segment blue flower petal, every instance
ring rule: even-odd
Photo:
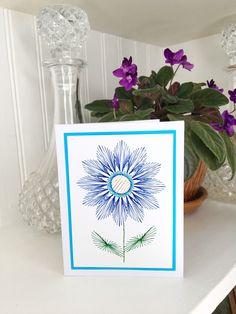
[[[113,211],[112,216],[116,224],[119,226],[123,225],[126,220],[128,215],[127,212],[125,205],[124,207],[124,202],[122,197],[120,197],[114,206],[114,210]]]
[[[96,215],[99,220],[102,219],[106,218],[110,216],[114,209],[114,196],[111,196],[107,198],[106,202],[100,203],[97,207],[96,211]]]
[[[146,161],[147,153],[145,147],[141,147],[141,148],[136,149],[131,153],[129,161],[129,166],[128,173],[131,175],[135,174],[139,167]]]
[[[130,152],[129,148],[125,142],[124,141],[120,141],[116,146],[114,150],[114,154],[116,166],[116,171],[123,171],[123,170],[127,163],[130,157]]]
[[[134,197],[135,199],[143,208],[148,209],[157,209],[159,208],[159,204],[157,200],[153,195],[144,193],[142,194],[133,192]]]
[[[113,172],[115,171],[115,162],[114,155],[107,147],[99,145],[97,149],[97,158],[101,164],[105,166],[108,169]]]
[[[136,173],[133,178],[136,179],[136,178],[145,177],[149,177],[153,178],[153,176],[154,176],[159,172],[161,165],[158,163],[152,162],[148,162],[150,163],[146,163],[142,164],[142,166],[138,168]]]
[[[100,190],[107,186],[107,180],[105,177],[104,179],[100,177],[101,178],[97,177],[95,181],[93,176],[86,176],[82,178],[76,183],[80,186],[80,187],[86,190],[91,191],[95,190],[98,191],[102,191]]]
[[[98,176],[109,177],[109,175],[100,162],[99,162],[95,160],[87,160],[82,162],[84,169],[88,174],[94,177]]]
[[[95,190],[88,192],[83,201],[83,204],[89,206],[94,206],[101,203],[105,203],[110,196],[110,194],[107,189],[101,190],[99,194],[98,191]]]
[[[128,196],[129,201],[128,202],[128,215],[134,220],[138,222],[142,222],[144,218],[144,212],[143,208],[135,199]]]
[[[158,193],[162,191],[165,187],[165,185],[160,181],[156,179],[148,178],[141,178],[139,179],[135,179],[133,180],[134,184],[133,191],[136,191],[137,193],[140,191],[144,191],[149,194]]]

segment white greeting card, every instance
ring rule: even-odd
[[[147,121],[61,125],[56,126],[57,151],[60,198],[64,268],[66,275],[92,274],[152,275],[181,276],[183,272],[183,181],[184,129],[184,122],[158,122],[154,121]]]

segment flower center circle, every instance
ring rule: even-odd
[[[131,190],[133,186],[133,181],[131,177],[127,174],[126,173],[118,172],[119,173],[114,173],[110,178],[108,186],[111,193],[117,196],[124,196],[128,194]]]

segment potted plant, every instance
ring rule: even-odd
[[[234,132],[233,126],[236,125],[236,119],[226,109],[221,115],[219,107],[226,104],[230,101],[223,93],[223,89],[219,88],[213,80],[202,83],[186,82],[182,83],[174,81],[176,73],[181,67],[189,71],[193,69],[194,65],[189,62],[182,48],[174,53],[168,48],[164,50],[165,63],[169,64],[162,67],[157,71],[152,71],[150,76],[138,76],[137,71],[137,67],[132,61],[132,57],[123,59],[121,67],[113,71],[113,75],[120,78],[119,83],[121,86],[116,88],[113,99],[109,100],[96,100],[86,105],[85,108],[91,111],[91,115],[99,119],[100,122],[113,121],[123,121],[153,119],[160,119],[160,121],[166,121],[185,120],[185,164],[184,168],[185,190],[185,201],[188,202],[195,198],[198,192],[207,168],[215,170],[222,166],[226,160],[231,167],[232,173],[231,179],[233,178],[236,168],[236,159],[235,148],[232,139]],[[236,103],[236,89],[229,92],[230,100]]]

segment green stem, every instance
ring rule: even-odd
[[[116,113],[116,109],[114,107],[113,111],[113,115],[115,120],[117,120]]]
[[[236,105],[234,103],[234,109],[229,113],[231,114],[235,112],[236,110]]]
[[[125,261],[125,223],[123,223],[123,264]]]
[[[181,64],[179,64],[176,69],[170,82],[169,88],[171,86],[174,78]],[[173,67],[173,66],[172,65],[172,67]]]

